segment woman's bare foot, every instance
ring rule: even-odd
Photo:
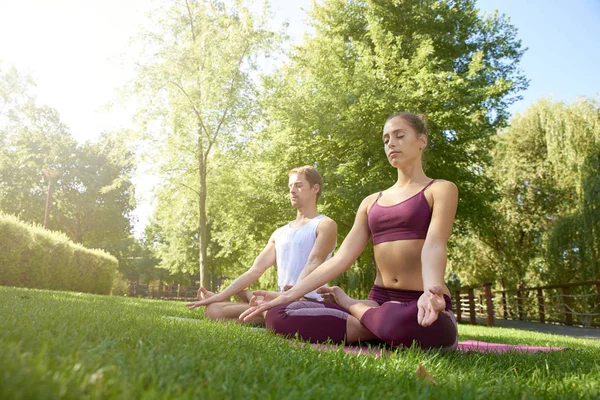
[[[197,292],[197,299],[200,300],[198,301],[207,299],[215,295],[215,293],[210,291],[209,291],[203,287],[200,287]]]

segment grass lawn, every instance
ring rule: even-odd
[[[547,353],[469,353],[410,350],[393,352],[382,357],[348,354],[341,350],[323,351],[287,340],[259,329],[228,323],[217,323],[204,320],[202,310],[188,311],[184,303],[0,287],[0,399],[106,398],[133,399],[376,399],[429,398],[438,400],[467,399],[600,398],[600,341],[580,339],[499,328],[459,326],[460,340],[472,339],[506,343],[569,347],[567,351]],[[415,378],[418,365],[423,365],[439,385]],[[197,318],[197,322],[168,317]]]

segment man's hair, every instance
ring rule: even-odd
[[[322,191],[322,177],[318,171],[314,167],[307,165],[295,168],[294,168],[288,172],[288,176],[295,174],[302,174],[310,184],[310,188],[317,184],[319,185],[319,190],[317,194],[317,201]]]

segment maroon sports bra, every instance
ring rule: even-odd
[[[421,191],[411,197],[397,204],[390,206],[382,206],[377,203],[382,194],[380,193],[371,208],[368,215],[368,223],[373,239],[373,245],[385,242],[400,240],[425,239],[430,223],[432,213],[424,193],[425,189],[431,185],[435,180],[431,180]]]

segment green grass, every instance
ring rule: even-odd
[[[188,311],[182,303],[162,301],[0,287],[0,399],[104,398],[135,399],[229,399],[342,399],[427,398],[442,400],[462,398],[500,399],[527,398],[600,398],[600,341],[497,328],[459,326],[460,340],[473,339],[508,343],[569,347],[568,351],[547,353],[449,353],[412,349],[390,353],[382,357],[348,354],[342,350],[322,351],[257,329],[230,323],[217,323],[204,320],[202,311]],[[419,364],[423,364],[439,385],[416,379],[415,373]],[[173,319],[168,316],[199,319],[195,321]]]

